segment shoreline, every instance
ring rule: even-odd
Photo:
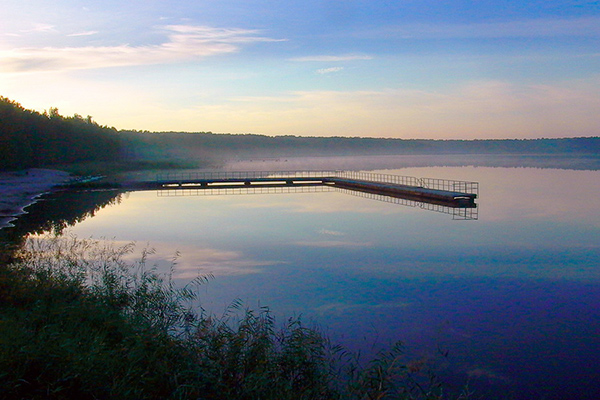
[[[25,208],[30,205],[38,201],[41,196],[49,192],[57,186],[71,181],[74,177],[69,173],[64,171],[49,169],[33,168],[25,170],[6,172],[0,172],[0,229],[12,226],[11,222],[21,215],[26,213]]]

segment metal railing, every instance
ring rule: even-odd
[[[194,189],[187,188],[185,189],[163,189],[157,191],[157,197],[170,197],[193,196],[211,196],[234,195],[276,194],[311,193],[317,193],[334,191],[335,189],[330,186],[320,185],[318,186],[292,186],[270,187],[250,187],[228,188]]]
[[[220,179],[244,179],[267,178],[299,178],[322,177],[335,177],[341,171],[321,170],[308,170],[304,171],[214,171],[206,172],[172,173],[157,174],[157,181],[177,181],[211,179],[217,180]]]
[[[477,182],[464,181],[441,179],[431,178],[419,178],[419,186],[430,189],[450,191],[453,192],[458,192],[478,195],[479,189],[479,183]]]
[[[292,178],[339,178],[360,180],[409,186],[479,195],[479,183],[477,182],[442,179],[430,178],[418,178],[410,176],[406,176],[356,171],[326,170],[304,170],[302,171],[223,171],[164,173],[157,175],[156,180],[160,182],[174,182],[198,180],[240,179],[273,178],[289,179]]]
[[[376,173],[353,171],[337,171],[335,177],[348,179],[352,179],[385,183],[389,183],[393,184],[411,186],[420,186],[419,179],[414,177]]]
[[[453,220],[478,220],[478,210],[476,207],[472,208],[461,208],[445,206],[446,205],[434,204],[408,199],[398,198],[380,194],[362,192],[349,189],[339,188],[335,188],[335,190],[345,194],[379,201],[389,203],[431,211],[445,214],[452,215]]]

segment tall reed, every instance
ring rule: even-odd
[[[200,277],[183,287],[176,286],[171,273],[161,274],[147,265],[151,250],[144,250],[136,262],[125,262],[134,249],[134,244],[117,245],[108,241],[66,237],[47,237],[39,239],[29,239],[16,256],[16,261],[0,266],[0,392],[3,398],[54,399],[387,399],[438,399],[447,398],[426,364],[405,363],[401,345],[395,346],[367,364],[360,362],[358,357],[331,343],[317,328],[309,328],[298,318],[291,318],[281,324],[276,321],[267,307],[252,311],[236,300],[221,316],[207,314],[198,305],[197,286],[206,283],[211,277]]]

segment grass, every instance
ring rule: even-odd
[[[268,308],[252,310],[235,301],[221,316],[207,315],[198,305],[197,286],[206,283],[209,278],[198,278],[182,288],[175,286],[169,274],[161,275],[146,265],[149,252],[144,251],[137,262],[125,262],[133,249],[133,245],[118,246],[103,241],[53,237],[28,241],[12,262],[0,265],[0,392],[3,398],[28,399],[393,399],[447,399],[427,364],[406,364],[399,344],[368,363],[360,363],[358,357],[333,344],[316,329],[306,327],[299,318],[291,318],[281,324],[276,322]]]

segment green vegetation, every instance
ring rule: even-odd
[[[7,237],[21,249],[13,254],[10,246],[0,249],[0,391],[2,398],[35,399],[365,399],[448,399],[428,362],[405,360],[400,343],[368,363],[332,343],[316,329],[305,326],[298,317],[277,324],[268,308],[250,311],[236,301],[222,316],[207,315],[198,304],[195,287],[207,281],[201,278],[180,289],[170,279],[146,267],[146,252],[138,262],[126,263],[133,246],[116,247],[100,241],[55,238],[21,241],[29,233],[47,231],[61,232],[65,227],[120,198],[118,192],[88,192],[93,198],[93,206],[79,194],[66,194],[73,213],[59,203],[46,202]],[[600,154],[600,137],[557,139],[513,140],[419,140],[334,137],[330,138],[199,133],[121,131],[94,123],[91,116],[62,117],[54,107],[43,113],[24,109],[20,104],[0,96],[0,171],[44,166],[63,169],[79,175],[116,175],[122,172],[149,169],[194,168],[215,165],[228,158],[300,156],[414,154],[505,154],[588,155],[597,159]],[[52,206],[56,219],[46,218]]]
[[[99,174],[108,175],[130,170],[177,168],[195,168],[221,165],[225,160],[238,158],[267,157],[419,154],[426,155],[452,154],[546,154],[555,155],[570,154],[599,156],[600,152],[600,137],[552,139],[503,140],[447,140],[326,137],[269,136],[253,134],[216,134],[209,132],[188,133],[178,132],[156,132],[121,130],[98,125],[91,116],[83,117],[77,114],[72,117],[61,116],[55,107],[42,114],[25,109],[18,103],[0,96],[0,170],[45,167],[61,168],[83,175]]]
[[[18,169],[51,165],[62,163],[72,163],[84,161],[104,161],[118,158],[121,150],[120,140],[115,129],[101,126],[94,122],[90,116],[84,118],[77,114],[72,117],[62,117],[56,108],[50,108],[50,111],[43,114],[25,109],[19,104],[4,97],[0,97],[0,169]]]
[[[140,141],[132,141],[130,137],[112,127],[101,126],[94,121],[91,116],[83,117],[77,114],[72,117],[65,117],[60,115],[57,108],[50,108],[48,112],[40,113],[23,108],[19,103],[0,96],[0,170],[15,170],[28,168],[51,167],[68,171],[78,175],[112,175],[127,171],[151,169],[193,168],[207,165],[202,160],[171,157],[169,152],[162,151],[157,143],[151,157],[136,157],[135,153],[148,155],[148,151],[144,152]]]
[[[54,399],[369,399],[447,399],[426,363],[405,363],[400,344],[363,366],[355,357],[332,345],[318,330],[308,328],[298,319],[290,319],[280,328],[267,309],[245,310],[235,302],[221,318],[199,312],[194,286],[205,283],[206,279],[197,279],[184,288],[177,288],[169,276],[162,276],[145,266],[148,252],[144,252],[137,263],[124,262],[133,249],[131,245],[119,247],[100,241],[53,237],[29,241],[15,256],[14,261],[0,265],[0,388],[3,398]]]
[[[158,133],[127,131],[120,132],[129,150],[137,157],[152,159],[169,156],[174,159],[192,159],[212,157],[214,162],[218,160],[217,156],[224,159],[263,157],[326,156],[369,155],[447,155],[470,154],[552,154],[600,155],[600,137],[552,139],[537,139],[469,140],[392,139],[388,138],[344,137],[326,137],[270,136],[251,134],[217,134],[209,132],[190,133],[178,132],[166,132]]]

